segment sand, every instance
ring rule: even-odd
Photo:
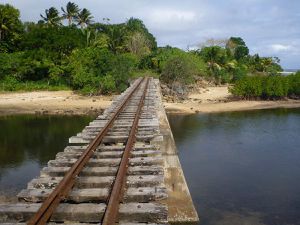
[[[21,92],[13,93],[9,92],[5,93],[0,93],[0,115],[23,114],[99,114],[112,103],[112,99],[116,96],[82,96],[70,91],[39,91],[35,92]],[[300,107],[300,100],[263,101],[232,101],[227,86],[222,86],[220,87],[207,87],[199,92],[190,94],[189,99],[181,103],[174,103],[166,102],[164,103],[167,113],[210,113],[230,111],[236,111],[273,108],[293,108]]]
[[[279,108],[296,108],[300,107],[300,100],[292,100],[292,99],[273,101],[255,101],[237,100],[233,100],[231,95],[228,91],[228,86],[220,86],[216,87],[207,87],[203,89],[197,93],[192,93],[189,95],[189,99],[180,103],[172,103],[166,102],[165,107],[166,111],[170,113],[212,113],[234,111],[240,111],[260,109]]]
[[[81,96],[70,91],[37,91],[39,92],[7,93],[0,93],[0,115],[21,114],[84,114],[99,113],[101,112],[110,105],[114,96],[94,96],[96,97]]]

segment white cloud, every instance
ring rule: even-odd
[[[185,10],[171,9],[151,9],[147,14],[146,19],[150,25],[150,26],[155,27],[160,30],[177,31],[181,30],[185,30],[193,26],[197,20],[197,14],[192,11]]]
[[[293,46],[289,45],[277,44],[273,44],[269,47],[275,52],[287,51],[293,48],[291,47]]]

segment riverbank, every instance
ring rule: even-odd
[[[261,109],[282,108],[296,108],[300,107],[300,100],[295,100],[291,99],[274,101],[256,101],[238,100],[234,100],[229,92],[227,86],[221,86],[215,87],[208,87],[204,88],[199,92],[190,94],[187,100],[180,102],[165,102],[165,108],[168,113],[178,113],[182,114],[201,113],[213,113],[233,111],[241,111]]]
[[[71,115],[94,114],[99,114],[110,105],[114,96],[82,96],[70,91],[40,91],[36,92],[0,93],[0,115],[25,114],[62,114]],[[300,107],[300,100],[264,101],[235,101],[230,98],[231,97],[226,86],[221,87],[208,87],[203,89],[199,92],[190,94],[188,100],[181,102],[171,102],[165,101],[164,104],[165,108],[168,113],[210,113],[232,111],[237,111],[274,108],[295,108]]]
[[[71,91],[39,91],[35,92],[14,92],[0,93],[0,115],[25,114],[62,114],[71,115],[94,114],[98,114],[100,113],[111,104],[111,102],[114,96],[97,96],[93,97],[85,96],[78,95]]]

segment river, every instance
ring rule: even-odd
[[[185,175],[197,210],[201,220],[200,225],[300,225],[300,109],[273,109],[271,110],[257,110],[253,111],[210,114],[180,115],[168,115]],[[56,153],[63,150],[68,142],[68,138],[78,132],[94,118],[86,116],[52,116],[19,115],[15,116],[0,117],[0,192],[5,195],[14,195],[26,186],[27,182],[38,175],[41,168],[45,166],[48,160],[54,159]]]
[[[41,168],[45,166],[50,159],[54,159],[57,152],[62,151],[68,143],[68,138],[80,131],[93,119],[88,116],[66,116],[20,115],[15,116],[1,116],[0,121],[0,194],[10,195],[14,195],[22,189],[26,188],[26,184],[34,177],[38,176]]]
[[[201,221],[200,225],[296,225],[300,224],[300,109],[275,109],[271,110],[261,110],[241,112],[195,115],[169,115],[169,119],[185,175]]]

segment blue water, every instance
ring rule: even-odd
[[[185,175],[202,225],[300,225],[300,109],[277,109],[275,110],[263,110],[243,112],[195,115],[169,115],[169,119],[172,129]]]

